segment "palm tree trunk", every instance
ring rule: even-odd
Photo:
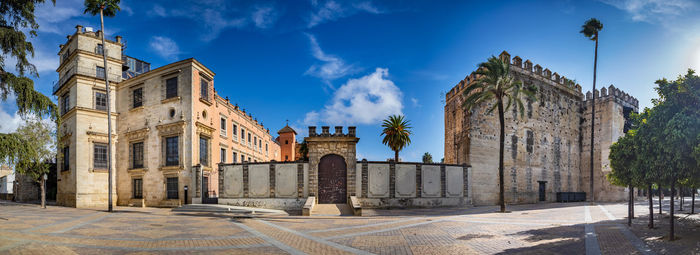
[[[631,226],[632,222],[633,214],[633,186],[631,185],[629,185],[629,192],[628,211],[628,226]]]
[[[395,156],[394,159],[397,164],[399,160],[399,151],[397,150],[395,151],[393,152],[395,152]]]
[[[598,38],[597,31],[595,37],[596,38],[595,43],[594,66],[593,89],[592,94],[593,92],[591,108],[592,109],[591,130],[591,139],[590,144],[591,148],[590,155],[590,201],[595,201],[594,196],[594,147],[595,113],[595,100],[596,96],[595,95],[596,85],[597,63]]]
[[[46,195],[45,188],[46,180],[42,178],[44,177],[42,175],[41,180],[41,208],[46,208]]]
[[[649,228],[653,228],[654,227],[653,212],[653,202],[652,189],[652,185],[650,184],[648,184],[648,189],[649,207]]]
[[[505,138],[504,115],[504,109],[502,100],[499,98],[497,102],[498,104],[499,119],[500,125],[500,135],[499,158],[499,197],[500,211],[505,213],[506,209],[505,207],[504,188],[504,142]]]
[[[101,29],[101,37],[103,49],[102,53],[103,57],[105,73],[106,95],[107,105],[108,139],[108,146],[107,150],[108,160],[108,211],[112,213],[112,178],[113,180],[112,171],[112,137],[111,114],[110,85],[109,84],[109,69],[107,63],[106,55],[107,51],[107,46],[105,43],[105,35],[103,13],[104,6],[100,9]]]
[[[670,199],[670,218],[669,222],[670,226],[670,231],[669,240],[671,240],[671,241],[675,239],[674,232],[674,198],[673,194],[671,194]],[[671,181],[671,188],[672,192],[674,191],[675,187],[675,182],[676,180],[675,179]]]

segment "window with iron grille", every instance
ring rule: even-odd
[[[106,93],[100,92],[95,92],[95,109],[99,110],[103,110],[106,111],[107,109],[107,98]]]
[[[139,198],[137,199],[143,198],[143,180],[141,179],[133,179],[133,198]]]
[[[177,77],[175,77],[166,80],[166,99],[168,98],[177,97],[178,95],[178,84]]]
[[[62,171],[66,171],[70,170],[70,150],[69,146],[65,146],[63,149],[63,164]]]
[[[241,155],[241,161],[242,163],[245,162],[245,156],[243,155]]]
[[[238,153],[234,152],[232,154],[233,163],[236,163],[237,161],[237,154]]]
[[[237,136],[237,132],[238,126],[235,124],[233,124],[232,128],[233,130],[232,129],[232,134],[235,138]]]
[[[245,129],[241,128],[241,143],[242,141],[244,145],[245,143]]]
[[[68,60],[68,59],[70,55],[70,51],[71,50],[67,49],[62,56],[62,61],[61,61],[62,63]]]
[[[227,136],[227,127],[226,120],[225,118],[221,118],[220,121],[220,125],[221,129],[220,132],[223,137]]]
[[[103,143],[95,143],[94,146],[94,161],[93,165],[94,169],[106,169],[108,164],[107,161],[108,161],[107,154],[107,149],[108,145]]]
[[[101,79],[105,79],[105,69],[104,67],[96,66],[96,74],[95,74],[97,78]]]
[[[133,90],[133,103],[132,107],[134,108],[139,107],[143,105],[143,88],[137,88]]]
[[[199,152],[200,158],[199,156],[200,164],[204,166],[209,166],[209,162],[208,157],[209,159],[208,151],[208,147],[209,143],[208,138],[204,137],[200,137],[200,143]]]
[[[63,114],[67,113],[70,109],[70,97],[69,93],[66,93],[62,98],[62,114]]]
[[[143,148],[143,142],[132,143],[132,168],[136,169],[139,168],[143,168],[144,164],[143,163],[143,157],[144,153]]]
[[[167,199],[178,199],[179,196],[178,191],[178,178],[176,177],[170,177],[172,178],[167,178]]]
[[[226,161],[226,149],[221,148],[223,149],[221,149],[221,154],[220,161],[221,163],[225,163]]]
[[[97,44],[97,46],[95,52],[96,54],[103,55],[103,53],[104,49],[102,44]]]
[[[206,80],[205,79],[201,79],[200,82],[200,97],[205,100],[208,101],[209,101],[208,93],[209,89],[209,82]]]
[[[165,139],[166,145],[166,166],[175,166],[179,165],[179,153],[178,146],[179,146],[178,142],[179,138],[178,136],[173,136],[175,137],[168,137]]]

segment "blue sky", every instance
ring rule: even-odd
[[[357,125],[360,138],[357,157],[372,160],[382,160],[392,157],[392,152],[381,143],[379,122],[388,114],[404,113],[413,125],[413,143],[400,154],[403,160],[419,161],[423,152],[430,152],[435,160],[442,158],[444,148],[444,94],[473,70],[478,63],[505,50],[577,81],[588,91],[592,86],[593,52],[594,43],[585,39],[579,32],[582,23],[593,16],[603,21],[599,50],[598,87],[613,84],[639,99],[641,107],[650,106],[650,99],[655,97],[653,82],[660,78],[675,78],[689,68],[700,69],[700,15],[700,2],[689,0],[514,1],[302,1],[234,1],[214,0],[192,1],[126,1],[117,17],[105,19],[107,35],[122,35],[127,42],[126,54],[151,62],[153,68],[193,56],[214,71],[216,91],[249,111],[275,133],[287,121],[304,136],[308,125]],[[83,14],[81,0],[58,0],[55,7],[46,3],[36,11],[40,25],[38,37],[32,39],[36,49],[34,63],[40,71],[35,85],[40,92],[51,94],[52,84],[57,80],[58,48],[75,29],[76,24],[99,28],[99,18]],[[22,121],[16,116],[14,103],[11,99],[0,106],[1,132],[12,131]]]

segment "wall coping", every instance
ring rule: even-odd
[[[425,165],[436,165],[440,166],[442,165],[446,166],[471,167],[471,165],[467,164],[457,164],[435,163],[409,162],[400,162],[396,163],[391,161],[370,161],[360,160],[355,162],[359,163],[357,164],[364,163],[370,163],[375,164],[382,163],[382,164],[386,163],[390,163],[410,165],[418,165],[416,164]],[[225,166],[246,165],[270,164],[299,164],[310,163],[307,161],[267,161],[265,162],[257,162],[235,163],[218,163],[219,167]]]

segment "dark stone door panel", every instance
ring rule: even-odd
[[[319,195],[318,202],[325,204],[346,203],[347,199],[347,182],[346,184],[347,174],[346,163],[343,157],[333,154],[324,156],[320,160],[318,174],[318,193]]]

